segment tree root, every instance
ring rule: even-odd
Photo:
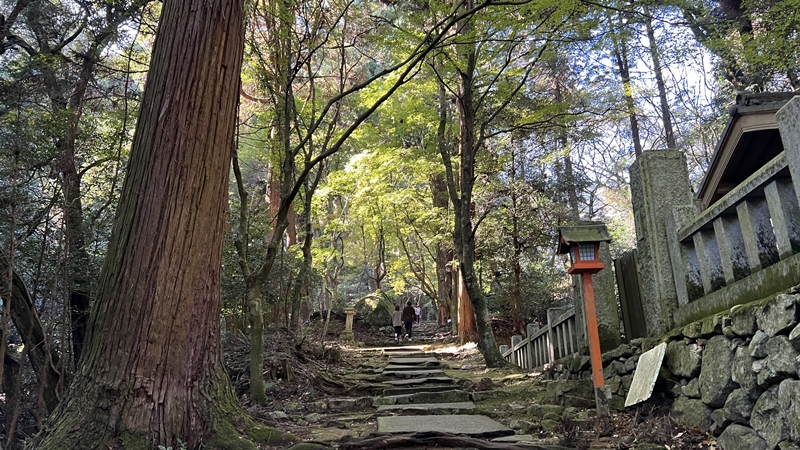
[[[471,448],[482,450],[570,450],[570,447],[533,445],[528,444],[520,445],[504,442],[491,442],[465,436],[436,432],[421,432],[405,435],[378,435],[373,433],[365,438],[357,440],[350,440],[339,445],[339,450],[376,450],[414,446],[438,447]]]

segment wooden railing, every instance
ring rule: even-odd
[[[578,351],[578,332],[575,320],[575,312],[573,308],[554,317],[550,314],[552,310],[548,311],[549,320],[545,327],[541,328],[536,324],[529,324],[526,331],[529,337],[513,336],[511,346],[500,346],[500,350],[506,360],[523,368],[532,369],[547,366],[555,361]]]

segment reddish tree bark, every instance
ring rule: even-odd
[[[88,341],[75,380],[40,437],[30,446],[45,449],[154,448],[158,445],[175,446],[179,438],[195,449],[202,441],[210,448],[223,448],[242,443],[235,430],[252,423],[237,402],[222,364],[220,336],[220,279],[223,230],[244,37],[243,0],[165,0],[116,224],[101,276],[97,302],[90,317]]]
[[[472,302],[466,287],[463,276],[459,269],[458,276],[458,332],[459,342],[463,344],[471,342],[479,342],[479,336],[476,324],[475,315]]]

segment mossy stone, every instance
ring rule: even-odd
[[[286,450],[330,450],[334,448],[323,444],[306,442],[301,442],[290,447]]]
[[[561,416],[558,414],[554,412],[549,412],[544,415],[544,416],[542,420],[559,421],[561,420]]]
[[[246,434],[254,441],[271,445],[277,445],[295,443],[301,440],[297,436],[291,433],[281,431],[271,427],[265,426],[256,426],[246,430]]]
[[[137,435],[125,432],[121,438],[123,447],[127,450],[147,450],[149,447],[148,442],[141,437]]]
[[[255,450],[256,448],[254,444],[239,433],[230,422],[224,422],[217,426],[211,438],[207,444],[208,448],[222,450]]]
[[[545,432],[552,432],[559,426],[561,422],[560,421],[548,420],[542,420],[540,424],[540,425]]]

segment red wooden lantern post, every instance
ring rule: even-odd
[[[606,231],[595,226],[585,225],[586,226],[563,227],[559,228],[559,253],[569,253],[571,261],[568,273],[581,276],[584,293],[585,312],[596,404],[598,417],[605,417],[609,416],[608,400],[609,396],[604,383],[602,360],[592,279],[592,274],[597,273],[604,268],[604,264],[599,261],[599,249],[601,241],[611,241]]]

